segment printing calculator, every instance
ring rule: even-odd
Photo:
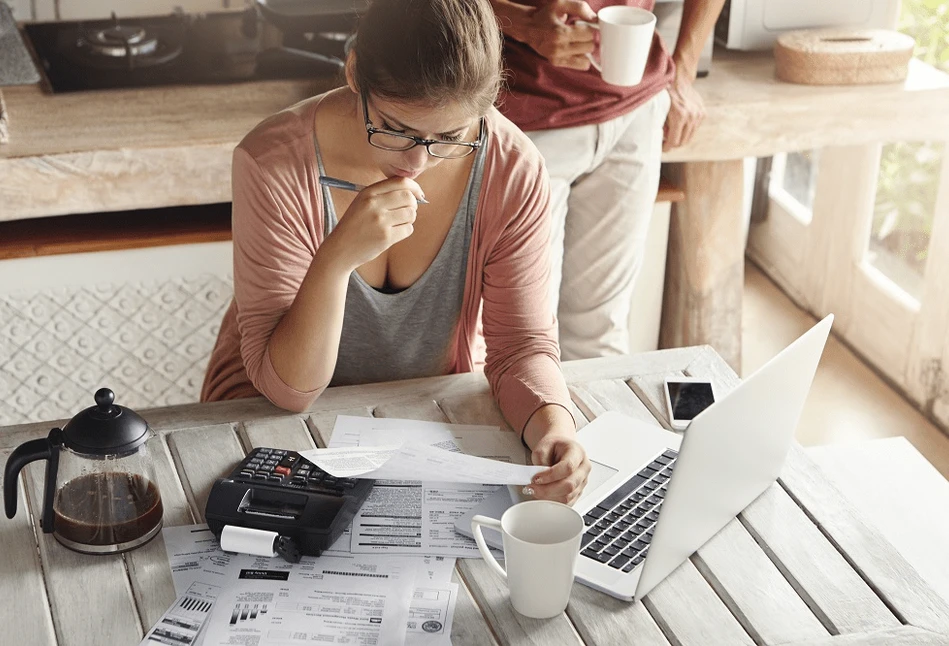
[[[273,532],[280,535],[274,549],[289,562],[299,561],[299,554],[317,556],[333,544],[350,524],[373,487],[373,481],[366,479],[337,478],[305,460],[295,451],[259,447],[252,450],[227,477],[218,479],[213,485],[207,502],[205,514],[210,529],[219,539],[225,526],[230,525]]]

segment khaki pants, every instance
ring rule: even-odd
[[[543,155],[550,177],[553,224],[551,237],[552,273],[551,301],[559,319],[561,357],[565,360],[624,354],[630,349],[628,325],[631,294],[641,267],[648,227],[658,189],[663,127],[670,105],[669,93],[664,90],[632,112],[602,124],[531,132],[527,133]]]

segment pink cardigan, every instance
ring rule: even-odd
[[[468,372],[476,369],[480,304],[486,350],[484,371],[502,412],[514,430],[522,431],[531,415],[544,404],[558,404],[569,410],[569,396],[560,368],[556,324],[548,303],[549,259],[549,188],[540,154],[526,136],[493,108],[486,117],[487,143],[483,180],[473,228],[461,314],[452,349],[450,373]],[[279,407],[302,412],[312,405],[327,384],[305,393],[288,386],[274,370],[267,344],[279,321],[291,305],[324,236],[322,194],[312,136],[315,110],[322,96],[302,102],[264,120],[235,149],[232,172],[235,297],[224,318],[202,387],[202,402],[262,395]]]

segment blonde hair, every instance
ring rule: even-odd
[[[354,80],[360,91],[372,93],[388,99],[434,106],[457,102],[474,114],[483,115],[495,102],[502,83],[502,35],[488,0],[373,0],[365,14],[361,16],[356,34]]]

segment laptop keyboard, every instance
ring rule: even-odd
[[[585,515],[584,520],[587,529],[581,540],[581,555],[628,573],[645,559],[659,515],[659,508],[665,495],[666,487],[678,453],[671,449],[664,452],[613,492]]]

